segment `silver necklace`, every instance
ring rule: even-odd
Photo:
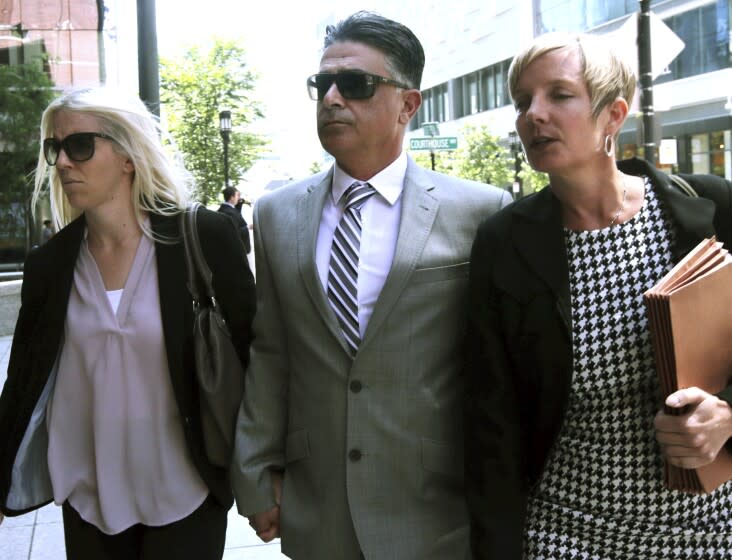
[[[623,177],[623,191],[622,200],[620,205],[617,211],[611,220],[608,227],[612,227],[616,222],[625,208],[626,201],[627,197],[627,187],[625,181],[625,177]]]

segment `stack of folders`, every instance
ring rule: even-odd
[[[732,375],[732,256],[713,238],[703,241],[695,248],[652,288],[643,295],[648,314],[651,335],[663,399],[676,390],[696,386],[714,395],[728,386]],[[685,469],[665,464],[665,481],[668,488],[695,493],[708,493],[732,477],[732,454],[723,447],[715,460],[709,465],[695,469]],[[683,413],[677,409],[666,409],[670,413]]]

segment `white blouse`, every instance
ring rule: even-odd
[[[67,500],[83,519],[109,534],[116,534],[136,524],[159,526],[178,521],[193,512],[205,499],[209,491],[195,469],[185,443],[179,412],[171,384],[162,327],[154,243],[143,234],[116,311],[107,296],[101,275],[84,240],[76,264],[65,324],[64,343],[59,360],[58,377],[47,414],[49,435],[48,460],[55,502],[59,506]]]

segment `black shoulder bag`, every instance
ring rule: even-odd
[[[209,461],[215,465],[228,468],[233,451],[237,415],[244,391],[244,370],[231,338],[230,332],[223,317],[212,286],[212,273],[202,253],[196,222],[199,203],[194,202],[180,216],[180,227],[185,249],[188,287],[193,299],[194,326],[193,331],[195,371],[198,382],[200,409],[205,448]]]

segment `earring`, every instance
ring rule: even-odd
[[[605,136],[604,145],[604,150],[607,156],[609,157],[613,157],[614,155],[614,144],[613,137],[609,134]]]

